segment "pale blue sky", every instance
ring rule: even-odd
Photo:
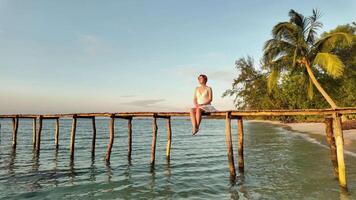
[[[213,88],[214,96],[213,104],[220,110],[234,109],[231,98],[220,98],[223,91],[231,87],[231,83],[237,72],[234,68],[234,61],[242,56],[252,55],[257,63],[263,44],[269,37],[272,26],[279,22],[288,20],[288,10],[293,9],[305,15],[310,15],[314,7],[323,13],[321,20],[324,24],[323,30],[328,30],[338,25],[356,21],[355,15],[356,5],[354,0],[327,1],[305,0],[261,1],[263,0],[227,1],[210,0],[162,1],[135,0],[121,1],[56,1],[38,0],[34,1],[0,0],[0,113],[36,113],[99,112],[140,111],[182,111],[192,106],[192,97],[199,73],[205,73],[209,78],[208,84]]]

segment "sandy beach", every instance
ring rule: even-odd
[[[252,122],[257,122],[274,124],[282,126],[287,129],[290,130],[296,131],[309,134],[315,134],[325,136],[325,124],[323,123],[306,122],[298,123],[284,123],[279,121],[265,120],[248,120]],[[346,149],[350,149],[350,147],[355,145],[356,143],[356,129],[352,129],[354,130],[343,130],[344,138],[344,144]]]

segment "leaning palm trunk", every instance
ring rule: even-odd
[[[334,110],[335,108],[336,110],[337,106],[330,96],[329,96],[319,83],[314,75],[314,74],[311,68],[310,63],[308,59],[304,57],[303,60],[303,61],[305,65],[309,76],[312,82],[316,87],[318,90],[330,105]]]
[[[340,185],[344,188],[347,188],[346,174],[345,170],[345,166],[343,148],[343,135],[340,115],[334,112],[333,117],[333,122],[334,135],[336,143],[337,152],[338,170],[338,177]],[[325,91],[321,86],[315,77],[310,65],[310,63],[307,58],[304,57],[302,62],[305,64],[308,73],[311,80],[318,90],[323,96],[331,106],[334,109],[338,108],[337,107],[333,100],[331,98]]]

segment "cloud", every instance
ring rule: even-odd
[[[166,100],[162,99],[146,99],[144,100],[134,100],[129,102],[125,102],[122,104],[136,106],[142,107],[151,106],[155,104]]]
[[[121,95],[120,97],[124,98],[128,98],[137,97],[137,95]]]
[[[224,81],[232,82],[232,81],[235,77],[235,73],[234,75],[233,70],[218,70],[214,71],[210,71],[209,74],[211,79],[219,80]]]
[[[85,52],[91,55],[96,55],[103,46],[102,42],[95,36],[93,35],[80,35],[78,40],[83,46]]]

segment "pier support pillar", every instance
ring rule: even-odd
[[[36,118],[33,118],[33,129],[32,138],[33,148],[37,147],[36,146],[36,141],[37,127],[37,122]]]
[[[72,162],[74,158],[75,144],[75,140],[76,130],[77,120],[77,116],[75,115],[73,115],[72,126],[71,132],[70,147],[70,159]]]
[[[158,127],[157,126],[157,118],[155,113],[153,116],[152,130],[153,129],[152,137],[151,152],[151,162],[150,160],[151,166],[154,166],[155,160],[156,143],[157,131]]]
[[[57,150],[59,146],[59,118],[54,119],[56,120],[55,129],[55,146]]]
[[[92,123],[93,133],[92,140],[91,153],[93,159],[95,156],[96,136],[96,124],[95,117],[93,117],[92,119]]]
[[[226,112],[225,130],[227,150],[228,161],[231,178],[235,179],[236,175],[234,160],[233,155],[232,139],[231,132],[231,112]]]
[[[128,160],[131,160],[132,146],[132,117],[129,117],[128,120]]]
[[[110,116],[109,129],[109,142],[107,147],[106,158],[105,157],[106,162],[110,162],[110,160],[112,148],[114,141],[114,128],[115,116],[113,115]]]
[[[333,171],[334,175],[338,180],[339,177],[338,170],[337,153],[335,141],[333,130],[333,118],[329,117],[330,118],[325,118],[325,122],[326,138],[328,145],[329,143],[330,151],[330,156],[333,167]]]
[[[171,143],[172,136],[171,125],[171,117],[169,116],[166,120],[167,136],[166,152],[166,159],[170,160]]]
[[[13,131],[12,138],[12,147],[15,148],[16,148],[17,142],[17,137],[18,127],[19,119],[16,115],[16,117],[12,118]]]
[[[343,135],[341,123],[341,119],[340,114],[336,113],[334,113],[333,115],[334,123],[333,121],[333,126],[335,137],[336,148],[337,154],[338,167],[339,177],[339,183],[342,188],[347,189],[346,172],[345,164],[344,159],[343,139]]]
[[[41,114],[38,118],[38,129],[36,133],[36,155],[38,156],[40,152],[41,135],[43,121],[43,117]]]
[[[244,136],[243,125],[243,121],[242,117],[238,117],[237,119],[237,123],[238,141],[238,166],[239,172],[244,172],[244,151],[243,153],[244,145]]]

